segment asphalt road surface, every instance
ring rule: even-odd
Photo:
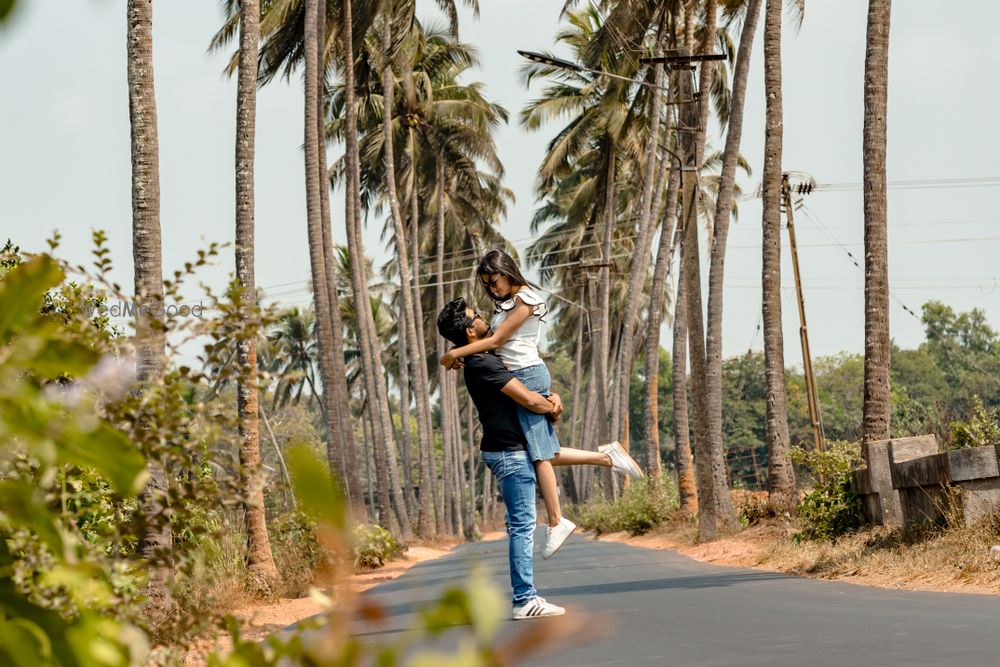
[[[587,625],[575,635],[580,643],[525,662],[530,665],[564,666],[615,665],[795,665],[844,667],[851,665],[1000,665],[1000,597],[886,590],[699,563],[675,552],[646,549],[574,536],[547,562],[536,556],[535,580],[541,595],[567,609],[567,614],[587,614]],[[415,611],[435,600],[446,587],[461,581],[472,562],[485,565],[505,596],[509,596],[505,540],[464,545],[445,558],[416,565],[397,580],[381,584],[367,593],[386,607],[389,621],[379,629],[358,623],[357,634],[370,642],[394,641],[412,622]],[[500,632],[501,641],[536,621],[505,621]]]

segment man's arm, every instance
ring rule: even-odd
[[[551,414],[555,409],[555,405],[544,396],[536,392],[529,390],[521,381],[516,378],[511,378],[500,391],[511,398],[517,403],[529,411],[539,414]]]

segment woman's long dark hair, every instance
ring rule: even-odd
[[[524,277],[513,258],[502,250],[495,249],[488,252],[481,260],[476,271],[478,276],[499,274],[505,277],[513,287],[529,286],[528,282]],[[479,279],[481,284],[491,299],[497,302],[507,300],[493,294],[488,284]]]

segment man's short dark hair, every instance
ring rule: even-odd
[[[458,346],[466,345],[468,341],[466,330],[473,326],[473,322],[468,316],[466,311],[469,306],[464,298],[459,297],[447,304],[438,315],[437,324],[438,330],[441,336]]]

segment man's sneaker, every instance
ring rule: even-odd
[[[540,596],[530,598],[525,604],[513,607],[512,616],[512,620],[520,620],[545,617],[550,616],[559,616],[565,614],[565,609],[550,603]]]
[[[633,479],[642,479],[644,475],[640,467],[619,442],[616,441],[609,444],[598,447],[598,451],[608,455],[612,463],[612,469],[616,472],[630,475]]]
[[[547,559],[553,555],[564,543],[567,538],[575,531],[576,525],[564,516],[555,527],[546,526],[545,536],[545,542],[542,553],[543,559]]]

